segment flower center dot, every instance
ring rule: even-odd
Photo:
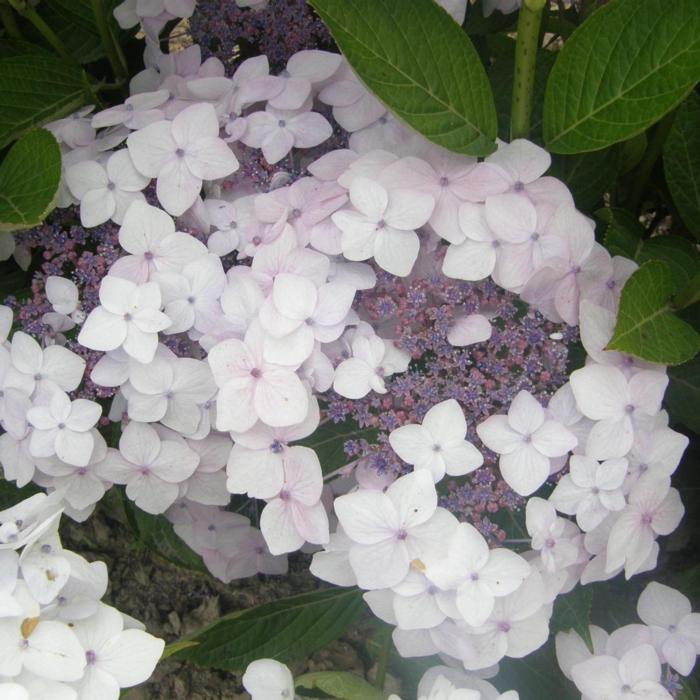
[[[525,184],[521,181],[516,181],[513,186],[513,189],[518,192],[524,190]]]
[[[397,533],[397,539],[401,541],[403,541],[407,539],[407,535],[408,535],[407,531],[404,529],[400,529]]]
[[[301,209],[295,208],[291,210],[291,215],[290,215],[292,219],[301,217]]]
[[[285,128],[286,126],[286,121],[281,119],[278,122],[278,127],[281,128]]]
[[[110,181],[107,185],[107,189],[110,191],[112,191],[116,189],[116,187],[115,183]]]
[[[132,320],[132,314],[127,312],[123,315],[123,319],[128,322]]]
[[[649,525],[652,523],[653,519],[652,515],[648,513],[644,513],[646,514],[643,514],[641,520],[644,525]]]
[[[154,256],[153,252],[149,251],[146,251],[144,254],[144,258],[149,261],[153,259],[154,257]]]
[[[504,621],[503,621],[498,624],[498,628],[500,632],[506,633],[510,631],[511,627],[509,623]]]
[[[449,180],[446,176],[442,176],[439,181],[440,186],[445,187],[449,184]]]
[[[64,428],[66,427],[65,423],[61,422],[57,424],[57,428],[60,430],[66,429]]]
[[[89,650],[85,652],[86,663],[89,665],[95,664],[96,660],[96,654],[93,650]]]
[[[185,151],[181,148],[177,148],[179,149],[176,149],[175,153],[178,158],[183,158],[185,155]]]
[[[616,281],[613,279],[612,279],[608,281],[606,285],[608,288],[612,290],[613,289],[616,287]]]
[[[253,368],[250,372],[250,374],[253,378],[258,379],[262,376],[262,371],[258,368]]]
[[[633,404],[629,404],[625,406],[625,412],[628,414],[630,414],[634,412],[635,411],[635,407]]]

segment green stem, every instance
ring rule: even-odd
[[[392,643],[391,629],[388,628],[384,631],[383,636],[382,645],[379,651],[377,662],[377,667],[374,684],[379,690],[383,690],[385,684],[388,661]]]
[[[68,54],[62,41],[49,25],[43,20],[32,6],[25,0],[7,0],[14,10],[34,25],[34,26],[55,51],[60,56],[66,58]]]
[[[632,212],[637,212],[640,206],[645,189],[654,166],[661,154],[675,117],[675,110],[665,116],[656,126],[643,157],[638,166],[631,176],[632,185],[628,199],[628,207]]]
[[[107,11],[102,0],[91,0],[92,10],[104,49],[114,74],[117,79],[125,79],[127,74],[127,68],[126,61],[120,46],[115,39],[109,27]]]
[[[22,36],[14,14],[11,8],[7,5],[0,1],[0,20],[8,36],[15,39],[22,39]]]
[[[515,69],[512,98],[511,113],[511,140],[519,138],[528,138],[530,134],[531,117],[534,93],[535,72],[538,48],[540,40],[540,28],[545,0],[524,0],[519,12],[515,58]]]

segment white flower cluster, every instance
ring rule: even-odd
[[[594,649],[590,649],[576,631],[560,632],[556,638],[556,654],[562,672],[576,684],[586,700],[603,700],[610,698],[670,700],[668,671],[672,670],[683,676],[690,676],[700,652],[700,614],[692,612],[690,602],[683,594],[663,584],[650,582],[639,597],[637,608],[638,615],[644,624],[632,624],[616,629],[611,635],[598,626],[589,626],[589,635]]]
[[[417,700],[518,700],[519,696],[516,691],[508,691],[502,694],[491,684],[484,679],[447,666],[435,666],[426,671],[418,685]],[[259,659],[249,664],[243,677],[244,688],[250,693],[252,700],[271,700],[279,698],[296,699],[294,678],[286,665],[272,659]],[[402,700],[396,695],[392,694],[388,700]]]
[[[57,530],[61,513],[59,497],[37,494],[0,513],[0,698],[14,700],[118,700],[121,689],[140,684],[149,678],[164,649],[164,642],[145,632],[142,624],[100,601],[106,591],[109,580],[104,562],[88,562],[82,557],[62,547]]]

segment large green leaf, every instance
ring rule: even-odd
[[[351,672],[320,671],[305,674],[295,679],[295,685],[297,689],[316,689],[331,697],[340,700],[386,700],[386,695],[359,676]]]
[[[644,242],[635,259],[641,264],[651,260],[657,260],[667,263],[670,268],[676,292],[680,291],[690,284],[698,271],[698,254],[695,248],[688,240],[675,236],[658,236]]]
[[[25,499],[41,491],[35,484],[31,483],[19,489],[15,483],[0,478],[0,510],[4,510],[13,506]]]
[[[0,231],[9,231],[32,227],[41,223],[52,208],[61,178],[61,157],[58,143],[51,133],[43,129],[39,129],[26,134],[13,145],[0,165]]]
[[[225,616],[199,633],[191,637],[191,641],[197,641],[199,645],[184,650],[174,656],[179,659],[185,659],[199,665],[237,672],[243,671],[251,661],[260,658],[273,658],[285,662],[308,658],[311,653],[335,640],[345,632],[363,610],[362,594],[358,589],[334,588],[319,590],[276,601]]]
[[[470,40],[449,15],[432,0],[412,0],[408,3],[389,0],[309,0],[328,27],[341,50],[361,79],[395,114],[432,141],[455,152],[482,156],[494,152],[497,127],[495,106],[486,73]]]
[[[605,193],[609,191],[615,181],[620,169],[621,154],[619,145],[592,153],[587,153],[575,155],[554,155],[552,159],[552,166],[548,174],[561,179],[569,188],[573,195],[577,206],[583,210],[589,210],[601,201]]]
[[[666,405],[672,417],[700,435],[700,413],[697,408],[700,404],[700,357],[696,357],[691,361],[676,367],[669,368],[669,385],[665,398]]]
[[[196,553],[174,532],[172,524],[162,515],[157,516],[148,514],[133,506],[133,514],[139,533],[142,545],[155,552],[172,563],[183,568],[203,572],[208,571],[200,556]]]
[[[590,616],[593,598],[593,589],[579,585],[570,592],[559,596],[555,599],[553,615],[549,625],[552,636],[561,631],[574,630],[588,645],[592,652],[592,641],[590,635]]]
[[[26,55],[0,59],[0,149],[30,129],[69,114],[90,101],[90,97],[86,80],[82,71],[72,63],[60,59],[34,55]]]
[[[545,98],[544,137],[549,150],[558,153],[576,153],[594,151],[630,138],[648,128],[682,101],[700,78],[700,2],[695,0],[612,0],[587,19],[565,44],[550,75]]]
[[[302,440],[299,444],[312,448],[318,456],[324,474],[328,474],[340,468],[351,460],[346,455],[344,447],[346,442],[350,440],[365,440],[371,443],[376,440],[378,433],[377,428],[360,428],[355,422],[348,420],[337,424],[329,422],[321,426],[310,436]]]
[[[648,361],[671,365],[677,365],[692,359],[700,348],[700,335],[687,323],[673,313],[670,301],[676,290],[672,269],[666,262],[654,260],[642,265],[627,281],[622,291],[616,327],[608,348],[628,353]]]
[[[690,231],[700,240],[700,97],[693,92],[676,113],[671,130],[664,145],[663,161],[666,180],[674,202],[684,222]]]

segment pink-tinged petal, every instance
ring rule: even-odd
[[[131,134],[127,140],[127,144],[131,158],[137,170],[148,177],[157,177],[162,169],[173,157],[178,147],[172,136],[171,127],[171,122],[164,120],[149,125]]]
[[[304,544],[305,540],[296,530],[291,509],[290,503],[281,499],[274,499],[265,506],[260,517],[260,528],[271,553],[277,555],[298,550]]]
[[[182,215],[195,201],[201,190],[202,179],[193,174],[187,165],[186,158],[174,158],[162,166],[159,172],[156,187],[156,191],[159,201],[168,212],[176,216]]]
[[[167,213],[156,207],[149,205],[144,202],[138,201],[131,204],[125,215],[119,233],[119,243],[126,251],[135,255],[142,255],[147,252],[154,252],[165,238],[175,232],[175,227],[172,219]]]
[[[510,426],[516,431],[525,436],[533,435],[543,424],[545,419],[544,409],[538,401],[528,392],[523,390],[519,392],[513,400],[508,411],[508,421]]]
[[[310,148],[318,145],[331,137],[333,132],[330,124],[323,116],[315,112],[308,112],[288,120],[287,128],[292,135],[294,140],[294,146],[298,148]]]
[[[508,454],[501,455],[499,462],[500,471],[507,484],[519,495],[528,496],[538,489],[549,478],[550,466],[550,460],[530,445],[526,445]]]
[[[691,604],[687,597],[680,592],[668,586],[655,582],[650,582],[639,597],[637,604],[637,614],[646,625],[655,625],[666,629],[673,625],[677,626],[682,619],[692,611]]]
[[[320,545],[328,543],[329,539],[329,525],[328,516],[322,503],[319,502],[311,506],[302,506],[295,503],[291,506],[294,525],[298,533],[303,537],[305,541],[314,544]]]
[[[627,380],[622,372],[615,367],[592,364],[573,372],[570,381],[578,407],[585,416],[594,420],[616,419],[624,415],[627,402],[628,390]]]
[[[690,675],[696,663],[697,649],[693,642],[678,634],[671,634],[663,643],[661,649],[662,654],[667,663],[677,672],[684,676]]]
[[[669,535],[678,527],[685,511],[679,493],[676,489],[672,488],[659,506],[655,511],[653,516],[652,527],[655,533],[659,535]]]
[[[342,57],[338,54],[325,51],[315,50],[301,50],[290,57],[287,63],[287,70],[291,76],[302,77],[312,82],[320,82],[326,80],[332,76],[339,67],[342,61]]]
[[[406,462],[410,464],[417,464],[426,460],[430,461],[434,455],[433,442],[429,433],[423,426],[419,425],[409,424],[400,427],[392,431],[389,436],[389,441],[392,448],[397,455]]]
[[[652,416],[657,414],[661,408],[661,404],[668,382],[668,376],[663,372],[648,370],[642,370],[631,377],[629,384],[629,392],[631,401],[635,409]]]
[[[371,379],[373,375],[373,370],[367,362],[357,358],[350,358],[343,361],[336,369],[333,384],[334,390],[343,397],[351,399],[358,399],[367,395],[371,389]]]
[[[598,460],[602,460],[622,457],[628,453],[633,443],[634,435],[634,430],[629,416],[625,415],[617,419],[613,418],[596,422],[589,433],[586,445],[586,454]]]
[[[76,163],[67,168],[65,174],[65,180],[71,192],[76,199],[82,200],[88,192],[97,189],[103,189],[107,187],[108,181],[107,174],[104,167],[96,161],[89,160]]]
[[[97,422],[102,412],[101,406],[95,402],[84,399],[77,399],[72,402],[70,414],[67,423],[68,427],[72,430],[83,432],[90,430]]]
[[[469,239],[460,244],[453,244],[448,247],[443,263],[442,270],[447,277],[469,281],[476,281],[487,278],[493,271],[496,264],[496,251],[490,242],[476,242]]]
[[[360,215],[351,211],[340,211],[332,214],[332,221],[342,231],[340,243],[342,252],[348,260],[357,261],[365,260],[373,256],[377,231],[376,224],[366,220]]]
[[[389,202],[389,196],[385,188],[375,181],[363,176],[357,176],[352,182],[350,186],[349,195],[352,205],[366,217],[373,222],[377,222],[383,217]]]
[[[308,393],[298,376],[294,372],[285,369],[275,370],[266,369],[262,377],[258,380],[254,390],[254,400],[255,412],[263,422],[275,427],[282,427],[297,424],[305,419],[308,409]]]
[[[239,166],[238,160],[228,145],[217,137],[200,139],[187,149],[185,159],[189,168],[192,173],[203,180],[213,180],[225,177],[236,171]]]
[[[156,333],[142,331],[132,323],[128,324],[127,335],[122,346],[125,352],[131,357],[144,364],[151,362],[156,352],[158,345],[158,337]]]
[[[493,611],[495,600],[494,596],[490,589],[480,579],[474,580],[468,579],[457,589],[456,600],[457,607],[463,619],[471,626],[476,627],[484,624]]]
[[[568,430],[557,421],[547,420],[531,436],[533,446],[540,452],[548,457],[558,457],[564,455],[575,448],[578,442],[575,435]]]
[[[391,191],[384,217],[389,226],[401,230],[414,230],[424,225],[430,217],[435,207],[435,200],[431,195],[408,189],[396,189]]]
[[[622,512],[614,524],[608,540],[606,558],[606,571],[610,572],[620,567],[625,566],[628,577],[637,571],[642,565],[651,552],[654,542],[653,532],[649,526],[642,524],[640,514],[636,509],[630,508]]]
[[[86,227],[93,227],[108,221],[114,214],[116,207],[116,201],[111,191],[106,188],[100,189],[93,189],[86,193],[81,200],[80,211],[81,224]]]
[[[515,139],[511,143],[503,145],[494,153],[487,158],[486,163],[498,165],[509,173],[515,182],[528,183],[532,182],[544,174],[551,165],[551,157],[546,150],[525,139]]]
[[[171,440],[164,440],[161,444],[159,453],[150,465],[151,472],[166,482],[176,484],[186,480],[193,474],[199,463],[199,456],[194,451],[179,443]]]
[[[492,336],[492,327],[489,321],[485,316],[478,314],[472,314],[465,317],[458,318],[448,332],[447,337],[449,343],[456,347],[462,347],[486,341]]]
[[[519,448],[523,443],[523,436],[511,428],[507,416],[503,415],[495,415],[490,417],[478,425],[476,429],[478,435],[485,445],[493,451],[499,454],[508,454]]]
[[[489,197],[485,202],[485,213],[487,224],[499,240],[515,244],[527,241],[537,230],[537,214],[534,206],[527,198],[520,195],[511,193]]]
[[[268,112],[259,111],[249,115],[246,119],[246,130],[241,140],[245,145],[255,148],[260,148],[267,137],[280,127],[277,126],[278,119]]]
[[[437,494],[431,474],[422,470],[405,475],[398,479],[390,485],[386,492],[386,497],[391,501],[398,516],[399,522],[403,528],[411,528],[424,523],[432,517],[437,507]]]
[[[136,192],[145,188],[150,183],[150,178],[143,175],[136,170],[127,149],[123,149],[114,153],[107,162],[106,170],[110,180],[118,186],[118,189],[130,192]]]
[[[578,689],[587,698],[603,698],[610,695],[612,689],[614,693],[621,686],[618,670],[619,661],[616,657],[602,655],[593,657],[574,665],[571,669],[571,676]]]
[[[185,108],[175,118],[172,123],[172,137],[177,146],[189,152],[189,148],[196,145],[198,141],[219,136],[219,125],[215,109],[210,103],[198,103]]]
[[[387,225],[377,231],[374,241],[374,259],[380,267],[390,273],[400,277],[405,277],[410,273],[418,256],[420,245],[420,241],[417,234],[413,231],[406,231],[395,229]]]
[[[499,597],[511,594],[516,591],[530,574],[531,566],[523,557],[509,550],[501,548],[497,548],[490,551],[488,562],[479,570],[479,577],[487,585],[494,596]]]
[[[469,203],[465,203],[460,206],[458,215],[460,227],[463,235],[473,241],[482,242],[492,242],[494,238],[494,234],[489,227],[485,215],[485,207],[481,205]]]
[[[652,681],[658,685],[661,678],[661,665],[656,650],[649,644],[642,644],[629,650],[622,656],[619,666],[619,670],[621,681],[628,686],[635,686],[646,681]]]
[[[678,632],[688,639],[692,641],[697,648],[700,648],[700,613],[691,613],[683,618],[678,624]]]
[[[120,688],[128,688],[144,682],[151,676],[156,665],[160,659],[165,645],[164,641],[138,629],[127,629],[114,636],[101,647],[99,654],[99,664],[100,668],[114,678]]]
[[[398,513],[389,499],[380,491],[363,490],[336,498],[334,505],[335,512],[343,529],[353,542],[368,545],[374,545],[395,536],[400,527]]]
[[[76,432],[67,428],[58,431],[55,440],[55,448],[57,456],[66,463],[79,467],[83,467],[87,465],[91,457],[94,446],[94,435],[90,432]]]
[[[226,431],[230,430],[244,432],[253,426],[258,418],[254,402],[254,383],[248,378],[233,378],[220,388],[217,396],[216,409],[216,428],[221,431]]]
[[[357,578],[359,587],[368,590],[382,589],[396,585],[404,579],[409,569],[409,557],[404,543],[395,537],[374,544],[368,545],[357,544],[353,546],[349,555],[350,563]]]
[[[79,344],[94,350],[105,351],[114,350],[123,344],[127,334],[127,324],[121,316],[111,313],[102,307],[96,307],[89,315],[82,327],[78,337]]]
[[[483,456],[474,445],[467,441],[463,441],[458,443],[451,443],[442,449],[441,454],[444,461],[446,473],[451,476],[461,476],[470,473],[480,467],[484,463]]]
[[[276,110],[289,111],[293,111],[302,108],[309,97],[311,92],[311,84],[309,80],[301,77],[287,77],[282,79],[281,83],[282,89],[278,93],[268,100],[268,104]]]
[[[316,287],[311,281],[301,276],[287,273],[280,273],[274,279],[272,297],[276,308],[282,315],[294,320],[303,321],[312,315],[317,304],[318,294]]]
[[[274,130],[270,131],[265,137],[261,145],[262,153],[269,164],[273,164],[278,162],[290,152],[294,145],[294,138],[289,130],[274,126]]]

